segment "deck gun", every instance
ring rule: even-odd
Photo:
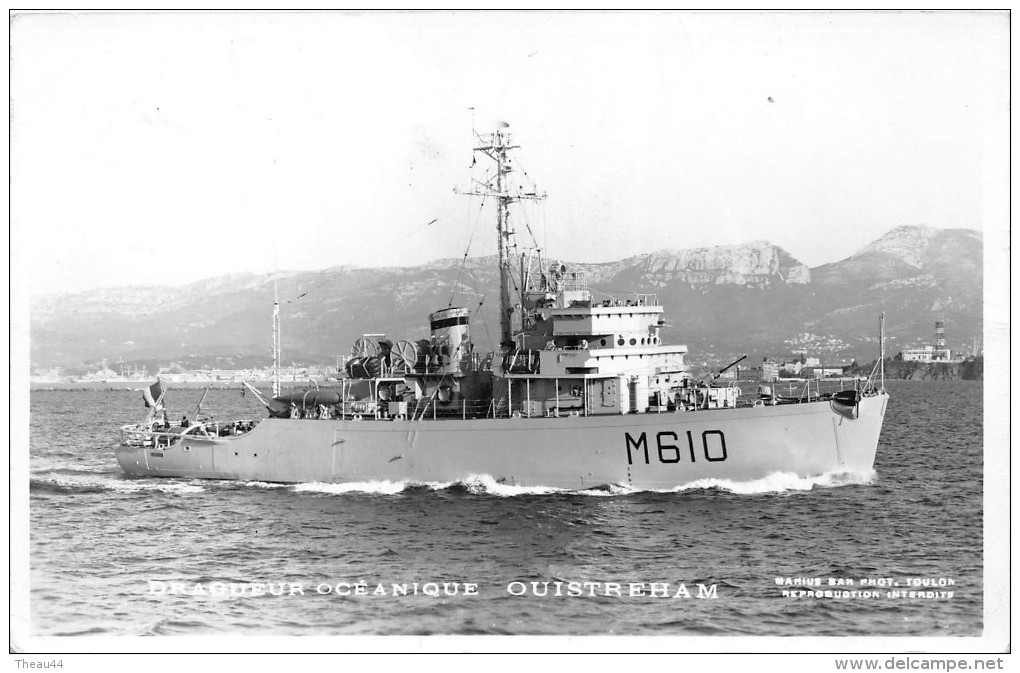
[[[717,379],[725,372],[739,363],[748,357],[747,353],[717,372],[707,374],[701,378],[701,385],[708,386]]]

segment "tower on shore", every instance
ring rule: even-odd
[[[951,352],[946,346],[944,319],[937,319],[935,322],[935,330],[932,359],[937,360],[951,360]]]

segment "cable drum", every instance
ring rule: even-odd
[[[419,350],[415,343],[407,340],[399,340],[395,345],[391,352],[392,364],[394,370],[400,369],[406,372],[410,372],[414,370],[418,363],[419,355]]]
[[[345,370],[350,377],[359,379],[376,378],[381,375],[381,362],[379,356],[365,356],[353,358],[345,364]]]
[[[358,357],[375,356],[379,354],[380,350],[379,342],[369,337],[361,337],[356,340],[352,348],[351,353],[352,357]]]

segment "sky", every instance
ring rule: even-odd
[[[125,285],[180,284],[227,273],[419,264],[435,259],[494,253],[496,244],[492,214],[478,214],[478,201],[452,191],[471,186],[472,128],[485,132],[498,120],[509,123],[519,150],[517,165],[548,197],[521,214],[548,255],[574,261],[608,261],[655,251],[769,240],[811,267],[843,259],[898,225],[982,229],[997,225],[990,186],[1008,184],[1008,15],[1001,13],[690,13],[537,12],[523,13],[81,13],[19,14],[11,24],[11,180],[12,270],[34,295]]]

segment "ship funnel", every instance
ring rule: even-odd
[[[429,315],[431,334],[431,348],[429,370],[439,373],[461,373],[461,361],[471,353],[472,346],[469,331],[469,310],[465,308],[446,308]]]

